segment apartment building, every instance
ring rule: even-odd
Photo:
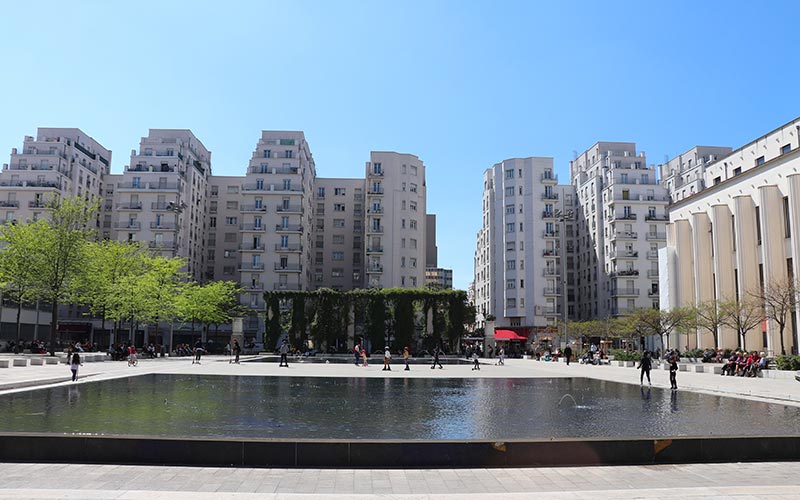
[[[314,198],[314,231],[313,274],[312,288],[330,288],[336,290],[348,290],[363,288],[365,276],[364,271],[366,252],[381,253],[385,251],[380,246],[365,248],[364,232],[365,208],[365,179],[317,178],[315,183]]]
[[[99,200],[103,187],[104,176],[108,175],[112,152],[78,128],[38,128],[36,137],[25,136],[22,149],[12,148],[10,164],[4,164],[0,179],[0,217],[6,221],[36,220],[42,213],[49,198],[80,197],[89,200]]]
[[[659,179],[661,186],[666,189],[671,203],[678,201],[695,194],[705,189],[704,177],[706,165],[716,161],[720,157],[729,155],[733,149],[729,147],[703,146],[695,146],[688,151],[669,160],[663,164],[658,165]]]
[[[710,301],[737,299],[760,290],[768,283],[796,279],[795,267],[800,256],[800,119],[796,119],[733,151],[703,161],[701,184],[704,188],[689,196],[675,196],[670,206],[666,248],[661,251],[661,277],[662,307],[690,306]],[[734,330],[723,328],[719,333],[721,346],[763,350],[771,354],[780,354],[782,349],[797,354],[798,345],[797,312],[793,311],[782,340],[778,326],[769,319],[747,332],[741,339]],[[714,344],[710,333],[699,331],[680,342],[688,342],[689,347],[708,347]]]
[[[206,262],[205,244],[208,220],[208,182],[211,176],[211,153],[189,129],[150,129],[148,136],[141,138],[139,150],[132,150],[129,164],[121,174],[109,175],[105,187],[104,195],[106,200],[103,212],[104,236],[119,241],[136,241],[165,256],[179,256],[187,261],[186,271],[192,279],[201,282],[205,280]]]
[[[567,314],[574,315],[573,239],[575,222],[568,216],[575,208],[574,188],[569,185],[560,185],[553,171],[553,158],[530,157],[505,160],[484,171],[484,187],[482,205],[482,226],[478,233],[475,260],[474,300],[480,319],[495,317],[495,327],[510,329],[526,337],[535,329],[543,329],[553,325]]]
[[[453,289],[453,273],[452,269],[441,268],[437,267],[426,267],[425,274],[425,286],[442,289]]]
[[[371,152],[370,159],[366,164],[367,219],[365,229],[366,257],[366,286],[372,288],[384,288],[395,287],[414,288],[424,286],[426,254],[426,195],[425,166],[417,156],[392,152]]]
[[[647,165],[645,152],[636,152],[636,144],[625,142],[598,142],[570,162],[571,182],[577,195],[575,247],[577,318],[582,319],[594,319],[622,315],[639,308],[659,308],[659,283],[658,250],[666,244],[665,226],[667,219],[666,209],[668,202],[666,190],[657,183],[655,167]]]

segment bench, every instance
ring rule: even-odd
[[[26,358],[16,358],[14,359],[13,360],[13,366],[17,367],[18,366],[23,367],[28,366],[28,359]]]
[[[11,360],[7,359],[0,359],[0,368],[9,368]]]
[[[714,364],[708,364],[704,366],[705,372],[705,373],[709,373],[719,375],[723,374],[722,373],[722,365]]]
[[[705,368],[703,365],[699,364],[698,364],[691,365],[692,369],[693,370],[690,370],[696,373],[703,373],[705,372]]]
[[[48,356],[43,358],[45,361],[47,365],[56,365],[60,362],[59,361],[58,357],[52,356]]]
[[[45,361],[43,357],[34,357],[30,359],[30,365],[33,366],[41,366],[45,364]]]

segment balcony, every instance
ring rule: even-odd
[[[141,223],[137,221],[125,221],[123,222],[118,222],[114,223],[114,229],[141,230]]]
[[[366,272],[369,273],[382,273],[383,271],[383,266],[381,265],[371,265],[367,267]]]
[[[157,230],[174,230],[178,227],[175,222],[153,221],[155,222],[150,222],[150,229]]]
[[[298,283],[273,283],[273,290],[290,290],[297,291],[301,290],[301,285]]]
[[[619,195],[609,200],[609,203],[622,202],[655,202],[668,202],[669,200],[668,196],[644,195],[628,195],[627,197],[623,195]]]
[[[617,271],[610,273],[610,277],[614,278],[615,277],[621,277],[638,276],[640,272],[636,269],[622,269],[624,270]]]
[[[637,220],[637,214],[633,213],[623,213],[621,214],[614,214],[614,218],[617,220]]]
[[[368,194],[375,194],[380,195],[384,194],[384,189],[381,187],[373,187],[375,186],[368,188]]]
[[[151,202],[151,210],[156,211],[174,211],[175,203],[171,202]]]
[[[559,269],[550,268],[547,268],[543,269],[543,276],[546,277],[557,277],[561,274]]]
[[[264,213],[268,210],[263,205],[247,204],[241,204],[239,210],[243,213]]]
[[[384,227],[382,226],[370,226],[367,231],[367,233],[383,233],[384,231]]]
[[[244,287],[246,291],[251,291],[249,292],[256,291],[261,291],[265,288],[263,283],[252,283],[250,284],[244,286]]]
[[[276,243],[274,247],[276,252],[288,252],[293,253],[302,252],[303,249],[302,245],[296,244],[291,244],[286,246],[282,246]]]
[[[632,313],[635,309],[636,308],[620,307],[614,307],[611,309],[611,313],[613,316],[617,316],[624,315]]]
[[[610,253],[610,258],[614,259],[617,258],[638,258],[638,251],[632,250],[612,250]]]
[[[8,200],[4,201],[0,201],[0,207],[7,208],[18,208],[19,206],[19,201],[15,200]]]
[[[265,269],[264,263],[260,262],[242,262],[239,267],[239,271],[248,271],[246,272],[255,271],[261,271]]]
[[[255,244],[249,243],[251,244],[242,244],[238,246],[238,251],[251,252],[260,252],[265,250],[265,244]]]
[[[119,210],[141,210],[142,208],[142,203],[140,202],[129,202],[127,203],[120,203],[116,205],[116,209]]]
[[[260,232],[265,231],[266,226],[262,224],[250,223],[243,223],[238,226],[241,231],[254,232]]]
[[[38,200],[34,200],[36,201],[32,201],[28,202],[28,207],[31,208],[40,208],[42,209],[46,208],[50,208],[44,201]]]
[[[611,234],[611,240],[617,239],[626,240],[636,240],[638,237],[638,233],[633,231],[617,231]]]
[[[636,288],[612,288],[611,293],[611,297],[638,297],[640,294],[640,289]]]
[[[383,177],[384,175],[384,173],[382,169],[377,169],[379,170],[372,169],[374,170],[370,170],[368,175],[371,177]]]
[[[276,205],[276,211],[280,213],[302,213],[303,211],[302,206],[298,205],[286,205],[288,206],[280,205]]]
[[[665,214],[660,215],[654,214],[647,214],[645,218],[646,221],[669,221],[669,216]]]
[[[557,200],[560,198],[559,197],[558,193],[543,193],[541,197],[542,200]]]
[[[148,247],[152,249],[163,250],[169,250],[171,251],[177,249],[175,241],[148,241]]]
[[[560,253],[558,249],[544,249],[542,253],[543,257],[556,257],[560,255]]]
[[[556,184],[558,181],[558,177],[556,174],[548,173],[543,173],[541,176],[541,182],[546,183],[552,183]]]
[[[299,167],[271,167],[253,166],[255,167],[250,167],[247,171],[248,174],[279,174],[284,175],[299,174]]]
[[[654,279],[659,277],[659,271],[656,269],[652,269],[647,271],[647,277],[650,278]]]
[[[384,212],[383,207],[378,206],[378,207],[372,206],[374,207],[368,208],[367,213],[372,214],[383,214]]]
[[[648,297],[659,297],[659,295],[660,295],[658,290],[654,290],[650,289],[652,290],[648,290]]]
[[[382,246],[369,246],[367,249],[367,253],[382,253],[384,250]]]
[[[560,296],[561,294],[561,288],[559,287],[545,287],[543,292],[544,296]]]
[[[549,231],[545,230],[544,232],[543,230],[543,237],[546,238],[559,238],[560,236],[560,232],[558,231]]]
[[[53,188],[60,189],[62,184],[56,181],[52,181],[14,180],[0,180],[0,186],[20,187],[49,188]]]
[[[648,251],[646,256],[648,260],[649,259],[653,259],[657,260],[658,258],[658,251],[656,250],[652,250]]]
[[[178,182],[154,182],[150,183],[146,182],[121,182],[117,184],[117,189],[122,190],[163,190],[174,191],[179,190],[180,186]]]
[[[646,239],[649,240],[666,240],[666,233],[664,232],[649,232],[647,233],[646,234]]]
[[[557,217],[554,211],[543,211],[542,214],[542,218],[545,219],[552,219]]]
[[[275,226],[275,232],[302,232],[303,230],[302,225],[296,224],[291,224],[283,225],[279,224]]]
[[[559,306],[555,307],[542,307],[542,314],[545,316],[560,316],[562,313],[562,308]]]
[[[296,192],[300,193],[303,192],[302,186],[287,186],[274,184],[256,183],[247,183],[242,185],[242,191],[271,192]]]
[[[280,263],[274,263],[274,271],[283,272],[301,272],[303,267],[299,264],[285,264],[281,265]]]

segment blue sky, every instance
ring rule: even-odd
[[[211,151],[214,174],[242,175],[262,129],[304,130],[314,155],[319,175],[326,177],[362,176],[370,150],[391,150],[417,154],[427,166],[428,210],[438,215],[439,266],[454,268],[455,285],[463,289],[471,281],[475,234],[479,226],[483,170],[498,161],[517,156],[553,156],[562,182],[568,178],[568,160],[598,140],[635,141],[653,164],[700,144],[737,147],[800,115],[795,21],[800,13],[800,2],[640,2],[294,1],[165,2],[51,1],[4,3],[0,48],[4,69],[0,87],[0,154],[4,158],[39,126],[79,127],[113,151],[112,171],[120,172],[148,128],[191,128]]]

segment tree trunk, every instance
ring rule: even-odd
[[[17,340],[16,341],[18,346],[21,341],[21,320],[22,304],[21,300],[18,300],[17,312],[16,319]]]
[[[57,328],[58,324],[58,301],[53,298],[51,305],[51,318],[50,341],[50,352],[51,356],[55,356]]]
[[[780,329],[779,334],[780,332],[781,350],[781,355],[786,355],[784,337],[785,324],[780,324]]]

